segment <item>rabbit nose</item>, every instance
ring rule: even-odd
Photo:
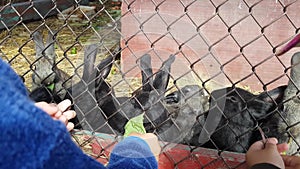
[[[52,84],[53,83],[50,78],[45,78],[47,79],[44,79],[42,83],[46,86],[48,86]]]

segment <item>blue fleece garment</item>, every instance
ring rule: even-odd
[[[104,166],[82,152],[80,148],[73,142],[64,124],[59,121],[54,120],[48,115],[40,109],[36,107],[28,97],[26,88],[17,74],[11,69],[9,65],[0,59],[0,169],[58,169],[104,169]],[[107,168],[128,168],[143,169],[158,168],[155,158],[151,152],[149,147],[145,141],[136,137],[129,137],[117,144],[111,155],[111,159]]]
[[[158,168],[156,160],[153,156],[152,152],[151,152],[150,148],[146,142],[137,137],[132,136],[126,138],[115,146],[111,154],[109,163],[108,168],[127,169],[134,169],[141,168],[154,169]],[[133,150],[138,150],[136,151],[131,151]]]

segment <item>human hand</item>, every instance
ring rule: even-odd
[[[151,133],[139,134],[141,133],[132,132],[134,133],[131,133],[127,136],[135,136],[140,138],[144,140],[149,146],[157,161],[159,160],[159,156],[161,149],[161,148],[159,144],[157,136],[155,134]]]
[[[76,116],[76,112],[72,110],[68,110],[71,105],[71,101],[69,100],[65,100],[63,101],[56,105],[57,104],[49,104],[45,102],[39,102],[35,103],[35,105],[51,116],[53,119],[62,121],[66,126],[68,130],[69,131],[73,129],[74,128],[74,124],[68,121]]]
[[[284,160],[285,168],[286,169],[300,169],[300,157],[298,156],[292,156],[284,155],[283,157],[282,155],[283,162]]]
[[[276,138],[268,138],[266,144],[264,145],[265,144],[261,141],[258,141],[251,145],[251,146],[247,152],[246,155],[246,162],[249,168],[257,164],[263,163],[267,163],[272,164],[280,168],[284,168],[285,166],[284,160],[282,158],[280,154],[288,149],[288,145],[286,143],[280,144],[277,145],[278,141]]]

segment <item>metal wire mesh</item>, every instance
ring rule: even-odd
[[[108,161],[110,150],[124,133],[124,126],[129,119],[144,113],[144,124],[147,131],[155,133],[162,140],[161,167],[167,164],[175,168],[185,168],[190,165],[196,168],[244,168],[244,156],[232,152],[244,153],[254,141],[263,139],[257,128],[261,128],[267,137],[277,137],[280,142],[291,141],[293,148],[289,153],[298,153],[299,142],[298,121],[289,121],[286,109],[297,96],[299,92],[297,81],[290,76],[290,71],[297,68],[290,65],[291,56],[298,49],[293,49],[282,56],[276,56],[275,52],[298,33],[300,20],[297,10],[300,2],[296,0],[280,0],[276,1],[258,0],[226,0],[222,1],[208,0],[203,1],[193,0],[127,0],[121,1],[113,0],[67,1],[51,0],[1,1],[0,16],[1,39],[0,44],[1,58],[9,62],[16,72],[22,77],[30,93],[30,97],[36,101],[58,102],[67,98],[72,100],[77,113],[76,128],[73,134],[74,141],[79,144],[84,151],[103,163]],[[285,92],[287,83],[296,89],[295,95],[287,96]]]

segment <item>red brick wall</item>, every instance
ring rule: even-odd
[[[282,6],[293,2],[290,0],[284,0],[284,4],[271,0],[260,1],[248,0],[246,4],[234,0],[224,3],[220,1],[213,1],[214,4],[207,0],[196,1],[191,4],[192,0],[186,0],[182,1],[176,0],[159,1],[147,0],[130,0],[122,3],[122,36],[121,44],[123,49],[121,62],[123,71],[127,72],[126,76],[136,76],[140,70],[136,68],[137,59],[146,53],[150,53],[152,57],[152,64],[156,69],[160,67],[162,60],[164,60],[171,54],[177,54],[176,60],[172,67],[172,75],[174,79],[179,81],[189,72],[195,72],[202,81],[210,80],[206,84],[209,89],[213,89],[237,83],[241,86],[248,86],[251,90],[258,91],[262,91],[263,84],[267,84],[279,77],[281,78],[267,86],[268,89],[287,83],[287,78],[284,74],[285,66],[290,67],[290,57],[295,50],[291,51],[278,59],[274,56],[273,49],[282,45],[295,35],[296,28],[300,26],[300,17],[297,13],[300,2],[296,2],[287,6],[285,14]],[[201,83],[200,79],[196,79],[197,83]],[[189,76],[192,78],[198,78],[195,76]]]

